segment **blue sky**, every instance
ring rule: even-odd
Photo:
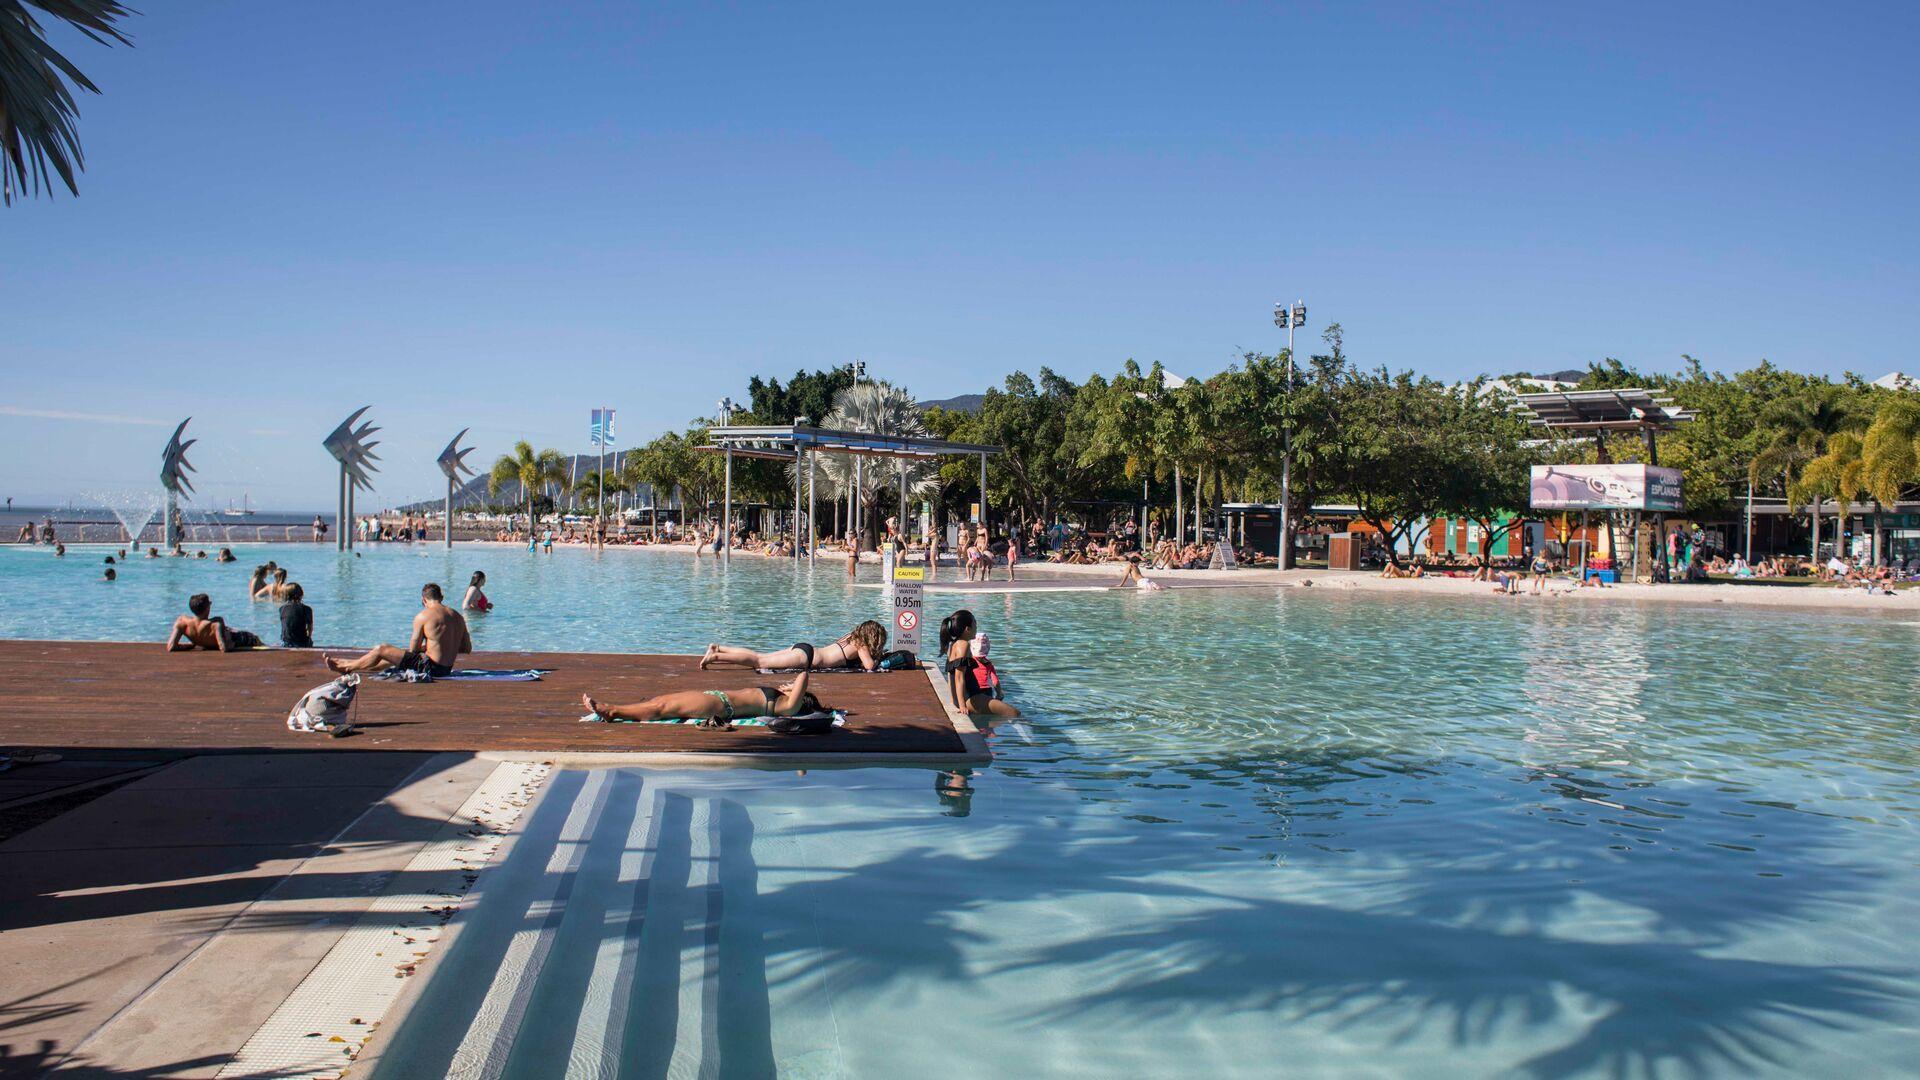
[[[433,454],[462,425],[489,458],[518,436],[581,450],[590,406],[616,405],[627,442],[685,422],[759,373],[861,360],[925,398],[977,391],[1015,369],[1110,373],[1129,357],[1206,375],[1246,349],[1274,349],[1273,301],[1305,297],[1313,336],[1338,319],[1356,359],[1440,375],[1577,366],[1607,355],[1659,369],[1689,352],[1726,369],[1762,359],[1813,372],[1911,370],[1920,131],[1920,7],[1908,4],[1374,4],[550,6],[475,3],[153,4],[129,25],[135,49],[70,48],[105,93],[82,101],[83,191],[0,210],[0,490],[25,502],[151,484],[170,424],[192,413],[204,500],[307,509],[329,503],[332,467],[318,440],[361,403],[388,429],[375,503],[398,503],[439,489]]]

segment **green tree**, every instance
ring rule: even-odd
[[[39,10],[99,44],[132,44],[117,24],[133,12],[115,0],[0,0],[0,204],[11,205],[16,191],[38,195],[43,188],[51,191],[55,177],[77,196],[76,174],[85,167],[78,135],[75,89],[99,94],[99,89],[67,58],[52,47],[33,11]]]
[[[1803,496],[1808,499],[1812,533],[1812,552],[1817,558],[1820,533],[1821,491],[1801,487],[1802,474],[1807,465],[1823,455],[1832,436],[1858,424],[1857,394],[1848,387],[1822,380],[1808,383],[1794,393],[1785,394],[1768,403],[1759,415],[1760,447],[1749,467],[1749,476],[1757,483],[1775,477],[1783,477],[1789,502],[1797,504]]]
[[[497,495],[508,484],[518,484],[528,513],[530,528],[536,519],[535,498],[547,484],[565,485],[568,480],[567,460],[559,451],[551,449],[535,450],[529,441],[522,440],[515,443],[512,454],[501,456],[493,465],[488,477],[489,494]]]
[[[903,464],[905,480],[909,493],[928,493],[937,483],[937,464],[923,460],[871,458],[857,464],[853,454],[824,454],[818,465],[839,491],[852,492],[863,510],[865,524],[863,542],[877,544],[883,514],[879,512],[888,494],[897,492]],[[866,382],[840,390],[822,426],[830,429],[870,434],[923,437],[930,434],[913,399],[905,390],[884,382]]]
[[[1920,479],[1920,398],[1908,391],[1887,396],[1881,401],[1865,434],[1862,449],[1866,487],[1876,501],[1886,505],[1897,502],[1910,484]]]

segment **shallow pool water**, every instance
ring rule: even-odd
[[[994,765],[963,775],[920,769],[557,772],[384,1061],[381,1075],[742,1075],[830,1076],[1903,1075],[1920,1059],[1919,723],[1920,628],[1895,618],[1256,589],[971,597],[1026,719],[993,731]],[[676,554],[375,549],[360,559],[285,546],[244,550],[241,564],[137,563],[118,584],[94,585],[98,567],[22,549],[0,552],[0,635],[158,639],[187,592],[208,591],[237,625],[272,630],[271,612],[244,601],[245,569],[269,556],[291,565],[317,610],[322,639],[358,643],[402,636],[423,579],[453,586],[482,566],[500,610],[474,621],[480,648],[688,651],[715,638],[772,644],[831,635],[879,611],[879,595],[824,567],[817,573],[746,557],[726,570]]]

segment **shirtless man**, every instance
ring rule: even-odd
[[[729,726],[732,721],[760,717],[785,717],[820,711],[820,704],[807,689],[809,673],[803,670],[792,681],[777,687],[753,687],[730,690],[694,690],[663,694],[635,704],[608,706],[583,693],[582,701],[594,718],[604,721],[648,721],[664,719],[682,719],[708,721],[717,726]]]
[[[329,656],[324,658],[327,669],[339,674],[373,672],[390,669],[420,671],[439,679],[450,674],[459,656],[473,651],[466,621],[460,613],[445,605],[439,584],[429,583],[422,588],[422,610],[413,621],[408,649],[403,650],[388,644],[380,644],[357,659],[342,661]]]
[[[261,640],[251,632],[231,630],[221,619],[211,617],[211,601],[207,594],[193,594],[188,603],[190,614],[177,618],[166,643],[166,651],[189,651],[198,648],[209,651],[226,652],[260,646]]]

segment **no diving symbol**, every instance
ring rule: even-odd
[[[896,623],[899,629],[906,631],[914,630],[918,623],[918,613],[909,608],[899,610],[896,619]]]

